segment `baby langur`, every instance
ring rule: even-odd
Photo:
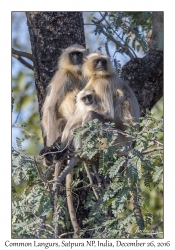
[[[107,120],[105,116],[101,114],[101,111],[98,104],[96,100],[96,94],[94,90],[89,89],[87,90],[84,89],[78,93],[76,99],[76,109],[73,114],[72,114],[68,120],[66,125],[63,131],[61,138],[59,137],[51,147],[49,148],[48,152],[52,152],[57,151],[56,148],[59,148],[60,153],[56,153],[56,159],[58,160],[59,158],[64,156],[66,151],[72,146],[75,152],[81,147],[81,140],[77,141],[73,140],[73,133],[75,129],[83,126],[88,122],[97,119],[101,122],[103,123]]]
[[[82,65],[88,53],[88,52],[82,45],[74,44],[63,51],[58,62],[58,69],[55,74],[47,88],[47,93],[45,101],[42,110],[43,111],[42,124],[44,135],[46,138],[46,145],[48,146],[52,145],[55,140],[60,136],[70,115],[74,112],[75,108],[75,96],[85,85],[87,81],[85,79],[82,75]],[[52,160],[45,155],[46,165],[52,165]],[[40,153],[40,155],[44,155],[44,148]]]
[[[97,54],[99,53],[94,53],[87,56],[87,59],[83,66],[83,73],[84,77],[88,77],[89,81],[83,90],[95,89],[97,102],[99,106],[99,112],[103,114],[106,118],[110,119],[114,122],[117,129],[125,130],[128,126],[138,121],[140,115],[140,111],[138,102],[134,93],[130,87],[121,79],[117,75],[115,70],[108,56]],[[130,140],[130,139],[125,136],[121,134],[118,137],[118,143],[121,144],[125,143]]]
[[[72,142],[72,137],[73,131],[77,128],[81,127],[86,123],[91,120],[96,119],[102,120],[102,116],[101,116],[98,108],[98,104],[97,104],[95,91],[90,89],[86,90],[84,89],[78,93],[76,100],[76,108],[75,112],[71,115],[66,125],[62,135],[61,142],[62,147],[63,149],[66,145],[68,141]],[[79,145],[73,145],[75,151],[81,146]]]

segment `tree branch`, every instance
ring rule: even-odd
[[[20,55],[13,53],[13,48],[12,51],[12,56],[22,63],[23,65],[32,70],[34,70],[34,67],[21,57]]]
[[[142,154],[147,154],[152,152],[157,151],[163,150],[163,148],[161,147],[157,148],[155,148],[148,150],[142,152]]]
[[[106,31],[105,32],[103,28],[104,28],[102,24],[102,28],[101,33],[105,35],[110,40],[115,44],[123,49],[123,52],[127,54],[131,59],[134,59],[135,58],[131,52],[126,45],[125,45],[118,41],[113,37],[111,36],[113,35],[109,35]],[[97,21],[96,22],[93,18],[92,22],[96,25],[99,26],[99,21],[101,21],[96,18]]]
[[[32,54],[26,52],[18,51],[12,48],[12,54],[17,55],[21,57],[21,56],[26,58],[32,61],[33,63],[33,58]]]
[[[124,43],[125,43],[121,37],[119,35],[113,28],[112,26],[105,18],[107,15],[109,13],[105,12],[106,13],[107,13],[105,17],[105,15],[103,16],[103,14],[100,12],[99,12],[103,19],[104,16],[104,18],[104,19],[106,23],[109,27],[111,27],[112,30],[117,37]],[[136,59],[137,57],[137,56],[132,48],[132,47],[129,46],[129,44],[126,44],[126,47],[128,47],[128,51],[132,51],[133,54]]]
[[[54,196],[57,191],[57,190],[61,184],[61,183],[65,178],[66,176],[76,164],[78,161],[78,157],[76,157],[76,156],[72,158],[69,163],[67,167],[62,171],[57,180],[51,181],[49,181],[49,183],[54,182],[56,183],[56,186],[54,190],[52,196],[53,194],[53,198]]]
[[[84,161],[84,166],[87,174],[88,180],[89,178],[90,184],[91,186],[94,194],[97,200],[98,201],[99,201],[99,197],[94,187],[93,186],[94,184],[91,176],[87,165]]]

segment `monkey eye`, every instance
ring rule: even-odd
[[[101,59],[102,64],[103,63],[106,63],[106,60],[105,59]]]
[[[97,60],[94,60],[93,62],[94,64],[98,64],[99,62],[98,58]]]
[[[83,103],[86,99],[86,97],[82,97],[82,98]]]
[[[87,95],[87,98],[92,98],[92,95]]]

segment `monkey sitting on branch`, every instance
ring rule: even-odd
[[[121,79],[117,75],[115,69],[112,65],[108,56],[103,55],[96,53],[94,53],[87,56],[87,60],[85,62],[83,66],[83,74],[85,78],[88,77],[89,81],[85,87],[79,94],[76,105],[76,110],[68,121],[62,135],[61,140],[62,150],[66,146],[65,142],[70,134],[73,128],[82,126],[85,123],[83,122],[89,114],[84,112],[91,111],[96,112],[96,116],[101,116],[97,119],[102,120],[101,114],[106,120],[114,122],[116,128],[124,131],[127,127],[137,122],[140,116],[140,111],[138,102],[134,93],[130,87]],[[87,100],[88,92],[86,91],[91,91],[91,95],[94,99],[94,103],[89,106],[87,105],[81,105],[86,104],[81,101],[80,97],[84,91]],[[117,140],[118,145],[131,145],[130,138],[125,136],[123,133],[119,133]],[[60,141],[60,137],[57,141]]]
[[[47,88],[47,93],[45,101],[42,110],[43,112],[42,121],[41,121],[43,129],[44,136],[46,137],[46,145],[50,147],[62,132],[70,115],[74,112],[75,108],[75,97],[80,90],[86,85],[87,81],[82,75],[82,66],[88,53],[88,52],[82,45],[74,44],[63,51],[59,59],[58,64],[58,69],[55,74]],[[47,154],[45,157],[45,161],[47,165],[52,165],[52,159],[47,157]]]
[[[110,57],[96,53],[91,53],[93,54],[88,55],[86,61],[83,66],[83,73],[84,77],[88,77],[89,81],[83,90],[94,89],[97,97],[97,102],[100,107],[100,112],[102,112],[106,118],[112,119],[114,122],[116,127],[122,130],[126,129],[126,124],[130,125],[139,120],[140,114],[139,104],[135,95],[131,88],[120,78],[118,76],[115,69],[110,61]]]

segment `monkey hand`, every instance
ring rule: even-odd
[[[45,161],[45,163],[48,167],[49,166],[53,164],[53,156],[52,154],[54,151],[53,147],[50,147],[46,146],[39,152],[39,156],[43,156]]]

